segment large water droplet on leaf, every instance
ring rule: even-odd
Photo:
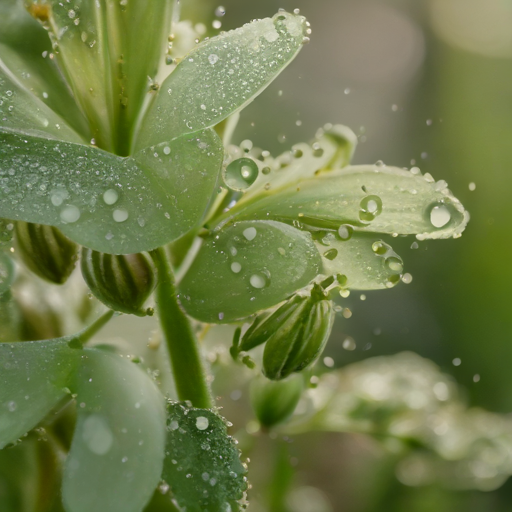
[[[430,220],[432,224],[435,228],[441,228],[445,226],[450,222],[451,218],[451,213],[446,205],[437,205],[432,208],[430,215]]]
[[[224,181],[228,187],[233,190],[242,191],[250,187],[257,179],[259,172],[257,164],[252,159],[246,158],[240,158],[230,163],[223,174]]]

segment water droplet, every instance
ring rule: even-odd
[[[262,169],[262,174],[267,175],[271,172],[271,168],[267,166]]]
[[[119,195],[117,191],[113,189],[108,189],[103,195],[103,201],[108,205],[112,205],[116,203],[119,197]]]
[[[324,357],[323,361],[324,365],[330,368],[334,367],[335,362],[334,361],[332,357],[326,356],[328,357]]]
[[[248,227],[250,228],[246,228],[243,232],[243,236],[249,241],[251,241],[257,236],[257,232],[256,228],[252,227]]]
[[[356,344],[353,338],[349,337],[346,337],[342,344],[342,345],[345,350],[352,351],[356,349]]]
[[[445,226],[449,223],[451,219],[451,215],[450,211],[446,205],[437,205],[432,208],[430,212],[430,221],[435,228],[441,228]]]
[[[125,221],[128,219],[129,215],[128,211],[124,209],[115,209],[112,215],[115,222],[119,222],[120,223]]]
[[[416,242],[414,242],[412,243],[410,248],[414,250],[419,248],[419,244]]]
[[[353,230],[352,226],[348,225],[341,225],[338,229],[338,235],[340,239],[344,241],[348,240],[352,237],[353,231]]]
[[[92,414],[85,419],[83,423],[82,438],[90,451],[97,455],[105,455],[112,447],[114,439],[112,432],[105,418],[98,414]]]
[[[333,260],[338,256],[338,252],[336,249],[332,248],[332,249],[327,250],[323,255],[325,258],[332,261]]]
[[[455,358],[452,360],[452,364],[455,366],[460,366],[461,364],[461,359],[459,358]]]
[[[225,184],[233,190],[243,191],[250,187],[257,179],[259,172],[258,166],[252,159],[246,158],[240,158],[230,163],[227,167],[223,176]]]
[[[390,247],[385,243],[381,241],[377,241],[372,244],[372,251],[379,255],[383,255],[387,253]]]
[[[242,267],[240,263],[238,262],[233,262],[231,265],[231,269],[234,273],[238,273],[241,271]]]
[[[215,10],[215,15],[219,17],[224,16],[226,12],[225,8],[222,6],[218,6]]]
[[[474,191],[476,188],[476,184],[474,182],[470,182],[468,186],[468,187],[470,191]]]
[[[250,282],[251,286],[257,289],[261,289],[266,287],[269,283],[268,277],[264,275],[260,274],[253,274],[250,278]]]
[[[410,284],[412,282],[413,278],[411,274],[409,273],[405,273],[402,277],[402,281],[406,284]]]
[[[163,149],[163,153],[166,155],[169,155],[171,152],[171,148],[167,146],[166,145]]]
[[[7,404],[7,408],[9,412],[13,412],[17,409],[17,405],[15,401],[9,401]]]
[[[172,420],[169,425],[169,429],[170,431],[174,431],[178,429],[179,428],[179,424],[176,420]]]
[[[391,271],[401,273],[403,270],[403,264],[400,259],[392,256],[386,259],[386,264]]]
[[[75,206],[74,205],[70,205],[65,207],[64,207],[60,213],[60,217],[63,222],[66,223],[73,223],[77,221],[80,217],[81,214],[79,209]]]
[[[222,25],[222,23],[218,20],[214,20],[212,23],[212,27],[215,29],[220,29]]]
[[[382,211],[382,202],[380,197],[373,195],[369,195],[362,199],[360,203],[360,207],[359,218],[363,221],[370,222],[374,220],[376,216],[380,215]]]
[[[206,417],[202,416],[198,416],[196,419],[196,425],[197,429],[202,431],[207,429],[209,425],[209,421]]]
[[[210,54],[212,55],[209,55],[208,60],[210,63],[211,64],[213,65],[217,63],[219,59],[218,55],[214,54]]]
[[[61,206],[65,200],[69,197],[69,192],[65,189],[57,189],[53,191],[52,191],[50,199],[53,205],[56,206]]]

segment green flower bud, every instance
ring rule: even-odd
[[[266,342],[263,358],[263,372],[269,379],[278,380],[285,378],[293,372],[299,372],[313,363],[321,354],[330,335],[334,319],[334,313],[332,301],[324,299],[319,301],[312,297],[308,302],[306,307],[293,329],[289,330],[289,335],[281,336],[279,331]]]
[[[268,380],[263,378],[254,379],[251,383],[250,394],[251,404],[258,420],[263,427],[269,428],[281,423],[290,417],[294,411],[301,396],[304,387],[303,378],[297,375],[285,380],[277,382]]]
[[[83,277],[94,296],[113,310],[129,314],[140,316],[151,314],[151,310],[143,309],[144,304],[156,286],[156,275],[152,260],[146,253],[141,253],[125,255],[114,255],[102,253],[83,247],[81,257],[81,268]]]
[[[54,284],[64,284],[73,270],[78,258],[78,245],[66,237],[56,227],[18,221],[14,227],[17,253],[26,267],[39,277]]]
[[[294,372],[299,372],[314,362],[322,352],[331,332],[334,319],[333,303],[327,299],[320,285],[315,285],[310,296],[295,295],[289,299],[271,314],[267,313],[260,314],[244,335],[237,350],[246,351],[266,342],[263,358],[263,372],[269,379],[276,380],[282,379]]]

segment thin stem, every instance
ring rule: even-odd
[[[73,342],[81,346],[91,339],[94,335],[106,325],[114,315],[115,311],[109,310],[101,316],[94,322],[75,336]]]
[[[173,272],[165,250],[162,247],[151,252],[152,257],[158,270],[159,283],[156,292],[156,302],[161,326],[170,356],[171,364],[179,400],[189,400],[195,407],[204,408],[211,408],[213,404],[207,380],[206,372],[201,358],[199,344],[188,318],[181,308],[177,296]]]

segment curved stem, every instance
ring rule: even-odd
[[[179,400],[189,400],[195,408],[211,408],[213,404],[207,380],[207,375],[201,357],[198,341],[188,318],[180,306],[177,295],[173,272],[165,250],[162,247],[151,252],[152,257],[158,270],[159,283],[156,292],[156,303],[161,326],[170,356],[172,369]]]
[[[109,310],[101,316],[98,319],[75,336],[73,336],[73,343],[82,346],[88,341],[100,330],[106,325],[115,314],[115,311]]]

